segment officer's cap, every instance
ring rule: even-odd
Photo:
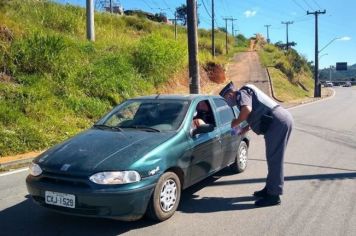
[[[220,91],[219,95],[223,97],[225,96],[227,92],[234,91],[235,89],[235,87],[232,81],[230,82]]]

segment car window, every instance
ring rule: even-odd
[[[232,109],[227,103],[224,99],[216,98],[214,99],[213,99],[215,106],[216,104],[217,109],[217,113],[222,125],[230,124],[233,119],[235,118],[234,113]]]
[[[201,100],[197,105],[195,109],[195,112],[192,123],[192,127],[193,129],[202,124],[210,124],[214,126],[215,128],[216,124],[213,112],[209,101],[207,100]]]
[[[112,126],[116,126],[123,122],[133,119],[139,107],[139,104],[137,103],[133,103],[121,109],[107,120],[106,125]]]
[[[112,127],[128,128],[132,128],[145,127],[156,129],[160,131],[168,131],[177,130],[180,126],[186,114],[189,105],[189,101],[177,100],[171,100],[150,99],[146,100],[130,100],[124,103],[115,111],[110,114],[105,120],[101,122],[104,125]]]

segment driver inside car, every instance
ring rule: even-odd
[[[198,103],[194,116],[192,124],[194,130],[195,129],[200,126],[204,124],[211,124],[214,122],[211,122],[211,111],[209,106],[206,101],[202,101]]]

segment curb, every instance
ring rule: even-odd
[[[0,163],[0,169],[5,168],[3,167],[10,168],[13,166],[16,166],[20,164],[27,164],[31,163],[34,158],[35,157],[30,157],[26,158],[17,160],[4,163]]]
[[[283,103],[283,101],[279,99],[275,96],[273,85],[273,83],[268,69],[267,67],[265,68],[268,76],[268,79],[270,84],[270,88],[271,94],[274,100],[279,101],[277,102]]]

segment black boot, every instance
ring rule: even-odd
[[[267,189],[265,186],[263,189],[259,191],[255,191],[253,194],[253,196],[258,197],[262,197],[262,198],[266,196],[267,196]]]
[[[279,195],[271,195],[267,193],[266,192],[266,196],[256,201],[255,200],[255,205],[259,207],[265,207],[269,206],[278,205],[281,203],[281,199],[280,199]]]

